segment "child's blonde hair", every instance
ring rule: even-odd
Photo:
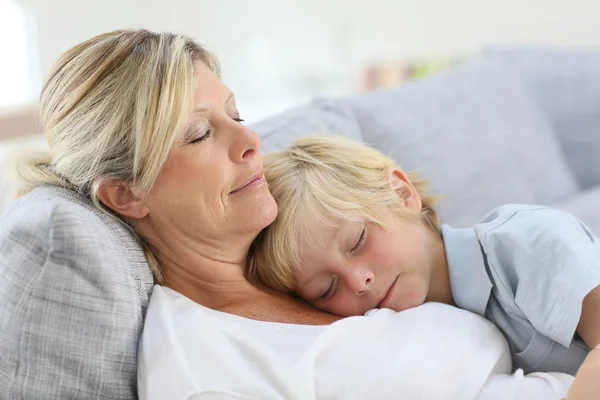
[[[398,167],[392,159],[365,144],[337,136],[309,136],[299,140],[286,150],[271,153],[264,156],[264,172],[271,192],[279,207],[279,213],[275,221],[260,234],[253,243],[250,255],[248,273],[250,279],[257,280],[279,291],[292,292],[296,289],[293,274],[295,269],[300,268],[300,244],[303,239],[311,242],[307,234],[309,226],[318,222],[331,227],[334,219],[340,219],[361,222],[372,222],[386,228],[387,224],[378,214],[378,210],[389,210],[398,218],[409,219],[411,215],[403,206],[398,194],[390,182],[389,169]],[[421,218],[434,234],[441,235],[438,217],[434,208],[435,198],[425,194],[427,182],[414,174],[407,174],[421,197],[422,203]]]

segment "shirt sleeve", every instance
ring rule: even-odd
[[[480,227],[478,234],[487,257],[488,265],[497,285],[502,285],[498,289],[508,296],[512,296],[516,305],[537,331],[566,347],[570,346],[580,318],[583,298],[600,283],[600,244],[589,228],[576,218],[559,210],[543,207],[514,210],[508,217],[498,218],[492,223]]]

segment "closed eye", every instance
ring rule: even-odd
[[[202,142],[208,139],[212,134],[212,130],[208,129],[205,133],[195,139],[193,139],[190,143],[194,144]],[[232,117],[233,120],[239,123],[241,123],[245,121],[245,120],[241,118],[239,116],[237,117]]]
[[[326,300],[328,299],[334,294],[337,287],[337,281],[338,279],[336,275],[331,281],[329,286],[325,292],[320,296],[319,295],[318,300]]]
[[[202,135],[191,141],[190,143],[194,144],[202,142],[206,140],[211,136],[212,132],[213,131],[209,129]]]
[[[351,250],[350,252],[351,254],[355,253],[360,250],[363,246],[366,240],[366,233],[367,235],[366,228],[366,224],[363,228],[363,229],[360,236],[355,245]]]

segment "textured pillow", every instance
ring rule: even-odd
[[[574,194],[578,187],[567,166],[554,132],[519,80],[494,63],[479,59],[475,59],[449,72],[424,80],[405,84],[390,90],[369,93],[339,100],[338,105],[352,109],[365,141],[389,154],[407,170],[418,170],[431,181],[431,191],[442,196],[439,208],[442,219],[450,224],[461,225],[474,223],[492,208],[507,203],[535,203],[548,204]]]
[[[496,62],[500,62],[520,77],[550,121],[562,144],[567,162],[582,187],[587,188],[600,184],[600,50],[574,50],[535,47],[537,48],[517,48],[493,49],[486,52],[486,57]]]
[[[300,137],[311,134],[333,134],[342,135],[357,140],[361,139],[360,130],[350,111],[347,107],[336,105],[330,100],[318,99],[307,105],[294,108],[288,111],[251,125],[254,130],[261,136],[261,151],[265,153],[281,149],[290,145]]]
[[[143,327],[143,320],[153,282],[152,276],[140,246],[132,236],[119,222],[93,208],[90,202],[65,189],[47,186],[35,190],[15,203],[0,219],[0,341],[0,399],[136,399],[137,344]]]

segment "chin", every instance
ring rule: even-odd
[[[271,224],[276,218],[278,214],[278,206],[272,196],[268,196],[270,197],[270,201],[265,202],[261,208],[260,207],[259,215],[261,215],[264,220],[264,226],[261,227],[261,230],[265,228]]]
[[[394,309],[399,312],[420,306],[425,303],[426,299],[424,293],[414,292],[404,298],[400,300]]]
[[[243,209],[239,210],[238,214],[239,218],[236,223],[239,226],[241,222],[246,228],[244,230],[258,233],[271,224],[277,216],[278,212],[278,206],[269,192],[268,196],[262,196],[246,203],[244,205]]]

